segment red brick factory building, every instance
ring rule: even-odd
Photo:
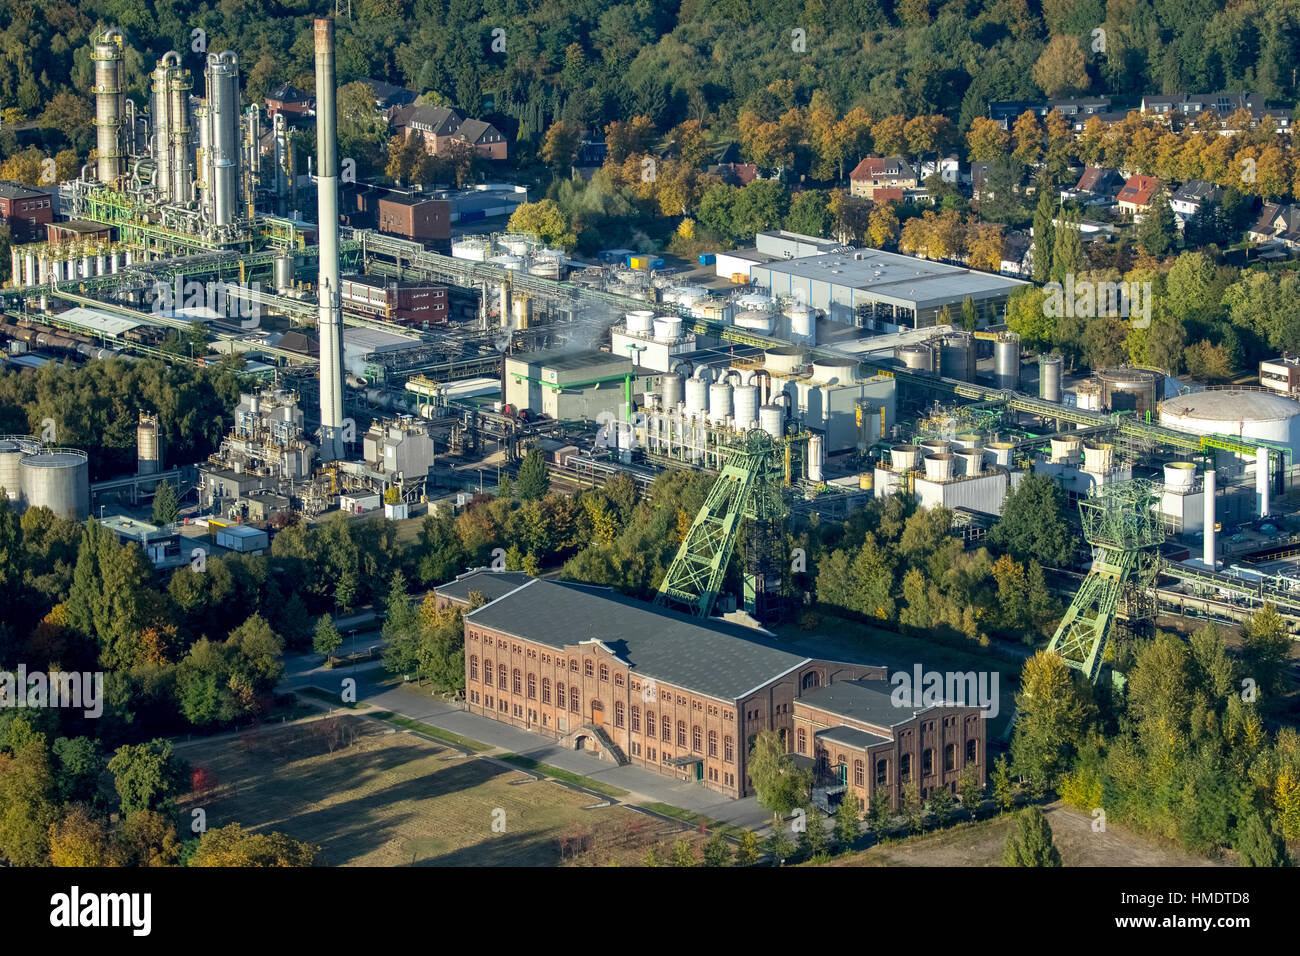
[[[340,277],[341,303],[344,309],[367,314],[408,325],[443,324],[447,323],[447,287],[425,282],[391,280],[376,276],[352,275]]]

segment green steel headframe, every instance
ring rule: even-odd
[[[1091,680],[1096,680],[1109,636],[1126,582],[1137,566],[1140,553],[1165,541],[1165,526],[1153,510],[1157,499],[1153,484],[1143,479],[1133,479],[1100,486],[1091,496],[1079,502],[1085,540],[1099,549],[1098,556],[1049,643],[1048,650],[1060,655],[1067,665],[1081,671]]]
[[[785,513],[781,490],[781,473],[772,438],[761,429],[752,429],[732,452],[691,525],[659,588],[655,601],[656,605],[676,607],[699,617],[708,617],[719,594],[743,518],[760,525],[776,520]],[[746,582],[747,604],[752,586]]]

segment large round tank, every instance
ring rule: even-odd
[[[274,288],[278,294],[284,294],[293,289],[294,265],[294,257],[289,254],[279,254],[274,258],[273,273]]]
[[[750,309],[740,312],[735,316],[734,323],[736,327],[764,334],[769,334],[773,331],[774,323],[772,313]]]
[[[945,481],[951,479],[955,473],[957,457],[950,453],[943,453],[926,455],[924,459],[925,477],[933,481]]]
[[[1160,424],[1195,434],[1219,434],[1286,445],[1294,451],[1300,450],[1300,402],[1268,392],[1233,389],[1212,389],[1180,396],[1160,403],[1158,410]]]
[[[758,388],[753,385],[740,385],[735,388],[733,393],[735,426],[738,431],[744,431],[754,427],[758,417]]]
[[[505,251],[514,256],[523,256],[527,254],[534,243],[529,237],[519,234],[505,234],[498,237],[498,245]]]
[[[1012,463],[1012,457],[1016,444],[1009,442],[990,442],[985,449],[994,465],[1004,467],[1010,467]]]
[[[732,387],[726,382],[714,382],[709,387],[709,421],[714,424],[723,424],[731,414]]]
[[[759,410],[759,424],[761,428],[774,438],[778,439],[782,437],[784,429],[784,410],[782,405],[762,405]]]
[[[815,343],[815,313],[806,305],[797,302],[788,307],[786,313],[790,321],[790,333],[792,340],[804,342],[810,345]]]
[[[523,269],[524,263],[524,259],[520,256],[506,254],[494,257],[488,261],[511,271],[519,271]]]
[[[839,359],[829,358],[816,360],[812,366],[811,377],[813,382],[820,384],[833,384],[846,385],[857,381],[860,363],[853,359]]]
[[[890,450],[891,470],[898,472],[904,472],[916,468],[922,454],[922,449],[919,445],[902,444],[893,446]]]
[[[1194,484],[1196,469],[1196,464],[1192,462],[1179,461],[1165,463],[1164,468],[1164,482],[1166,490],[1181,492],[1190,491]]]
[[[681,374],[671,373],[663,377],[661,383],[661,393],[663,405],[666,411],[674,409],[683,401],[683,380]]]
[[[917,371],[932,372],[934,356],[931,348],[923,344],[910,344],[897,347],[895,351],[895,358],[906,368]]]
[[[688,416],[697,417],[703,417],[708,409],[708,383],[700,379],[692,378],[685,381],[685,411]]]
[[[803,365],[806,357],[805,349],[794,346],[784,346],[765,351],[764,360],[765,368],[774,374],[788,374]]]
[[[974,378],[976,359],[975,341],[969,333],[952,333],[941,338],[939,346],[939,367],[941,377],[970,381]]]
[[[650,334],[654,315],[653,311],[645,310],[638,310],[625,313],[625,321],[627,333],[640,335]]]
[[[919,445],[925,455],[939,454],[948,452],[951,447],[951,442],[941,439],[933,439],[920,442]]]
[[[1020,362],[1020,336],[1012,332],[1000,332],[994,343],[994,373],[996,386],[1001,389],[1015,389],[1019,388]]]
[[[776,303],[766,296],[758,293],[748,293],[738,297],[735,301],[737,311],[744,311],[748,310],[761,311],[770,313],[776,311]]]
[[[1047,401],[1061,403],[1061,387],[1063,364],[1063,356],[1056,354],[1044,354],[1039,357],[1040,368],[1039,389],[1039,397]]]
[[[9,436],[0,439],[0,486],[11,501],[19,501],[22,495],[20,462],[25,456],[38,452],[42,446],[36,440],[23,437]]]
[[[1099,371],[1096,376],[1101,386],[1101,411],[1132,411],[1141,419],[1154,410],[1162,391],[1164,375],[1150,370],[1123,367]]]
[[[141,415],[137,428],[137,443],[138,475],[151,475],[160,472],[161,461],[159,438],[159,421],[155,416]]]
[[[1113,469],[1113,444],[1100,442],[1083,442],[1084,471],[1094,474],[1107,474]]]
[[[674,317],[661,317],[653,319],[654,339],[661,341],[672,341],[681,337],[682,322],[680,318]]]
[[[486,262],[491,254],[492,248],[490,243],[478,238],[465,238],[452,243],[451,249],[453,257],[459,259]]]
[[[56,448],[24,456],[19,463],[22,500],[28,508],[45,506],[60,517],[72,520],[85,520],[89,515],[90,494],[89,490],[88,457],[85,452],[73,449]]]
[[[698,286],[672,287],[665,296],[665,300],[689,309],[698,301],[708,297],[708,290]]]

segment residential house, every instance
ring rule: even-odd
[[[757,166],[750,163],[728,162],[707,166],[706,173],[719,176],[727,185],[742,187],[759,178]]]
[[[1160,181],[1152,176],[1134,175],[1127,180],[1117,196],[1118,205],[1121,211],[1132,216],[1136,222],[1147,211],[1160,186]]]
[[[268,117],[280,113],[304,116],[312,113],[313,99],[287,82],[278,86],[268,93],[265,99]]]
[[[1300,206],[1288,204],[1265,203],[1257,220],[1246,234],[1248,239],[1257,243],[1275,243],[1290,249],[1300,249]]]
[[[1200,180],[1189,180],[1181,185],[1170,197],[1170,205],[1177,218],[1179,229],[1184,228],[1187,220],[1196,215],[1205,203],[1218,203],[1222,200],[1223,191],[1220,187],[1212,183]]]
[[[1195,94],[1147,95],[1142,98],[1141,111],[1166,116],[1182,124],[1192,121],[1205,114],[1213,115],[1225,136],[1239,131],[1231,121],[1242,110],[1250,115],[1250,126],[1255,127],[1266,117],[1270,117],[1279,130],[1289,130],[1293,119],[1293,110],[1266,107],[1263,97],[1257,93],[1221,93],[1217,94]]]
[[[14,240],[20,242],[44,238],[43,226],[47,226],[53,222],[53,201],[51,193],[12,182],[0,182],[0,223],[8,227]]]
[[[878,189],[915,189],[918,185],[918,174],[916,168],[901,157],[880,157],[870,156],[863,159],[850,174],[850,192],[852,196],[872,199]]]
[[[466,143],[472,147],[479,156],[492,160],[504,160],[508,158],[508,145],[503,134],[491,124],[477,119],[466,119],[454,135],[453,140]]]
[[[996,101],[988,103],[988,117],[998,122],[1003,129],[1010,130],[1017,119],[1027,111],[1031,112],[1041,120],[1054,110],[1063,114],[1075,132],[1081,131],[1088,117],[1109,112],[1111,100],[1108,96],[1066,99]]]
[[[922,183],[937,173],[942,181],[956,185],[963,181],[963,175],[962,164],[955,153],[937,160],[927,160],[922,162],[920,166],[920,174]]]
[[[1087,166],[1075,187],[1062,193],[1063,198],[1079,199],[1090,205],[1109,205],[1114,203],[1124,184],[1124,180],[1117,170],[1111,167],[1099,166]]]
[[[408,137],[417,133],[424,138],[426,151],[435,156],[446,154],[452,142],[470,144],[480,156],[490,159],[507,159],[508,145],[503,135],[489,123],[474,119],[464,119],[455,111],[446,107],[420,106],[404,106],[394,111],[389,123],[395,132]]]
[[[415,102],[416,96],[414,91],[397,86],[386,81],[374,79],[367,79],[362,81],[368,85],[374,94],[376,109],[386,113],[401,107],[407,106]]]
[[[1032,243],[1031,237],[1023,232],[1015,231],[1007,234],[1003,240],[1001,259],[999,270],[1001,274],[1019,277],[1029,277],[1032,273],[1032,257],[1031,253]]]

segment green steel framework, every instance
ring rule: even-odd
[[[1085,540],[1101,551],[1058,627],[1047,649],[1062,657],[1067,665],[1081,671],[1090,680],[1096,680],[1112,625],[1116,616],[1125,584],[1138,566],[1141,553],[1163,542],[1166,529],[1153,510],[1156,499],[1154,486],[1142,478],[1102,485],[1094,495],[1079,502]]]
[[[690,527],[658,590],[654,603],[684,610],[698,617],[708,617],[719,594],[743,519],[751,521],[750,547],[754,558],[746,563],[744,592],[746,610],[760,613],[770,576],[780,568],[772,566],[770,539],[772,528],[784,515],[780,470],[772,438],[760,429],[750,430],[731,454]]]

